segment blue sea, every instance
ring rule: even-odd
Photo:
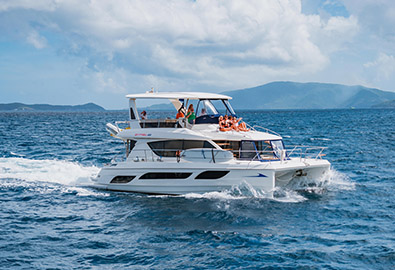
[[[228,191],[180,196],[155,196],[99,190],[90,187],[90,178],[96,175],[101,167],[124,149],[123,143],[109,136],[105,129],[105,123],[128,119],[126,112],[76,113],[0,113],[0,269],[395,269],[395,110],[374,109],[360,110],[343,110],[254,111],[238,113],[249,123],[266,127],[282,134],[286,145],[308,145],[328,147],[325,158],[332,162],[332,169],[325,179],[318,179],[311,183],[276,190],[274,198],[269,198],[248,187],[240,186]]]

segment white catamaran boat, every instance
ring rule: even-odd
[[[231,125],[224,128],[223,116],[236,116],[229,102],[231,97],[219,94],[190,92],[167,92],[159,93],[151,91],[143,94],[133,94],[125,96],[129,99],[129,120],[116,122],[115,125],[108,123],[106,127],[113,137],[119,138],[124,142],[126,150],[125,157],[121,160],[113,159],[110,164],[104,166],[94,181],[96,187],[112,190],[156,194],[171,194],[202,193],[229,190],[235,186],[245,184],[269,194],[278,186],[286,186],[291,180],[296,181],[302,177],[318,179],[330,169],[330,163],[322,158],[324,147],[307,147],[301,146],[285,149],[282,137],[273,131],[259,127],[236,123],[236,128]],[[171,101],[177,111],[185,112],[192,103],[196,111],[196,119],[176,118],[176,112],[173,118],[160,117],[156,119],[139,114],[135,102],[142,99],[166,99]],[[244,128],[237,129],[238,124]]]

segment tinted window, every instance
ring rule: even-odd
[[[113,178],[110,183],[128,183],[134,179],[136,177],[134,176],[117,176]]]
[[[156,155],[164,157],[176,157],[176,152],[179,151],[190,149],[199,148],[214,148],[214,146],[207,141],[189,140],[168,140],[166,141],[162,141],[152,142],[148,143],[149,147],[153,150]]]
[[[133,109],[134,108],[130,108],[130,119],[134,120],[135,119],[136,119]]]
[[[128,156],[130,152],[131,152],[134,147],[136,143],[136,141],[134,140],[127,140],[127,147],[128,151],[127,156]]]
[[[229,173],[229,171],[206,171],[201,173],[194,179],[218,179],[222,177],[223,177]]]
[[[189,177],[192,173],[179,173],[161,172],[154,172],[152,173],[147,173],[141,176],[140,179],[185,179]]]

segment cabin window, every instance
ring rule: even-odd
[[[273,153],[277,158],[281,158],[281,153],[284,149],[284,145],[282,140],[275,140],[271,141],[271,142]]]
[[[228,151],[232,151],[232,152],[237,159],[239,156],[240,145],[240,141],[234,141],[220,140],[216,141],[218,140],[214,141],[214,142],[224,150]]]
[[[176,157],[176,155],[177,151],[188,150],[186,149],[205,148],[215,148],[211,143],[207,141],[195,140],[165,140],[167,141],[163,141],[149,142],[148,144],[149,146],[156,155],[164,157]]]
[[[133,140],[127,140],[126,145],[127,152],[126,156],[129,156],[130,153],[133,149],[134,148],[137,141]]]
[[[131,120],[135,120],[136,119],[135,114],[133,108],[130,108],[130,118]]]
[[[136,177],[134,176],[117,176],[113,178],[110,183],[115,184],[123,184],[128,183],[134,179]]]
[[[147,173],[141,176],[140,179],[148,179],[152,180],[159,179],[185,179],[189,177],[192,173],[178,172],[179,173],[165,172],[153,172],[151,173]]]
[[[254,141],[241,141],[240,156],[241,159],[255,159],[258,157],[257,152],[256,146]]]
[[[201,173],[194,179],[218,179],[223,177],[229,173],[229,171],[206,171]]]
[[[272,146],[269,140],[264,140],[266,141],[255,141],[255,143],[258,153],[259,151],[260,156],[262,159],[269,158],[273,158],[273,151]]]

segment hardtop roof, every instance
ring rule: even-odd
[[[126,95],[126,98],[133,99],[223,99],[227,100],[232,99],[232,97],[225,95],[212,93],[196,92],[150,92],[152,91],[144,93],[138,94],[130,94]]]

